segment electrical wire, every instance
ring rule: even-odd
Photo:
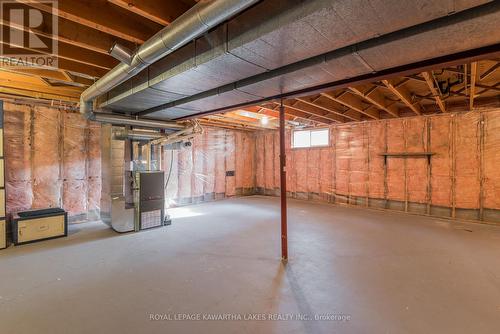
[[[171,150],[171,157],[170,162],[169,173],[166,181],[164,190],[166,191],[169,183],[169,181],[171,177],[172,170],[173,164],[173,156],[174,150]]]

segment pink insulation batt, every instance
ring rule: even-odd
[[[54,108],[9,103],[5,103],[5,150],[6,172],[7,208],[8,213],[38,208],[62,207],[69,213],[70,217],[84,215],[80,218],[84,218],[91,210],[95,219],[99,208],[101,187],[100,146],[100,124],[89,124],[79,113],[71,113]]]
[[[440,114],[423,117],[410,117],[330,126],[331,144],[328,148],[291,148],[291,131],[287,130],[286,146],[287,158],[287,190],[292,193],[332,194],[340,202],[347,202],[349,197],[364,197],[438,206],[479,210],[481,199],[481,174],[482,178],[483,208],[500,209],[500,177],[496,170],[500,164],[500,111],[493,109],[462,114]],[[256,187],[272,191],[280,187],[276,177],[279,166],[279,136],[277,131],[258,131],[256,135],[255,169]],[[398,158],[394,157],[387,158],[387,171],[381,154],[386,152],[393,153],[412,153],[433,152],[430,167],[425,157]],[[481,128],[481,116],[485,120]]]

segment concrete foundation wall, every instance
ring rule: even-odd
[[[86,121],[80,114],[62,111],[56,108],[15,104],[4,102],[5,117],[5,146],[7,206],[7,213],[40,208],[61,207],[67,210],[72,221],[98,218],[100,197],[100,124]]]
[[[330,126],[330,146],[326,148],[291,149],[291,133],[287,132],[287,190],[291,197],[388,209],[430,215],[493,222],[500,222],[500,176],[497,170],[500,162],[500,109],[485,109],[474,112],[385,120]],[[259,132],[256,139],[256,193],[271,195],[279,195],[279,179],[276,174],[279,169],[278,150],[278,133],[274,131]],[[385,152],[414,152],[430,152],[435,154],[429,160],[424,157],[398,158],[389,156],[386,161],[380,154]]]

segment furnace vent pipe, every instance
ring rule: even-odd
[[[260,0],[201,0],[193,7],[147,41],[132,55],[129,64],[123,62],[118,65],[82,93],[80,103],[80,111],[88,118],[92,120],[97,120],[93,112],[93,103],[94,99],[134,76],[151,64],[171,53],[211,29],[258,2]],[[116,120],[115,124],[123,124]],[[114,116],[108,116],[109,119]]]

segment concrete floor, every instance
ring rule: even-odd
[[[171,210],[175,218],[172,226],[138,233],[118,235],[99,222],[71,226],[69,238],[10,248],[0,252],[0,333],[352,333],[498,333],[500,326],[500,228],[483,225],[458,223],[430,218],[290,200],[289,243],[291,260],[285,268],[280,262],[279,199],[255,196],[192,206]],[[285,318],[289,314],[306,316],[323,315],[345,315],[346,321],[330,320],[315,321],[281,320],[247,321],[248,316]],[[233,317],[241,316],[243,321],[184,321],[175,319],[188,314],[192,317],[229,313]],[[150,314],[161,316],[164,320],[150,321]]]

